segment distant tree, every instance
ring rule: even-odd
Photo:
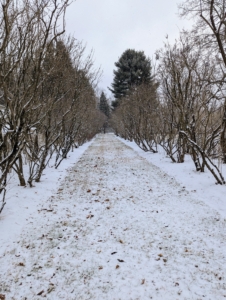
[[[140,85],[141,84],[145,84],[150,83],[152,78],[151,75],[151,64],[150,59],[146,57],[143,51],[137,51],[132,49],[128,49],[123,53],[119,59],[114,65],[118,68],[114,72],[114,77],[112,85],[112,89],[109,88],[114,95],[115,99],[112,103],[113,108],[118,106],[118,100],[126,95],[131,88],[131,87]]]
[[[110,109],[109,105],[107,101],[107,99],[104,92],[102,92],[100,98],[99,108],[101,112],[103,112],[108,118],[110,114]]]

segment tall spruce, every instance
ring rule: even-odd
[[[108,118],[110,114],[110,110],[108,102],[104,92],[102,92],[100,98],[99,108],[101,112],[102,111]]]
[[[114,72],[114,77],[112,85],[112,88],[109,88],[114,95],[115,99],[112,103],[112,107],[118,107],[119,99],[125,96],[133,86],[137,86],[141,84],[145,84],[150,83],[152,79],[151,74],[151,64],[150,59],[146,57],[143,51],[137,51],[132,49],[128,49],[123,53],[119,59],[114,65],[118,68]]]

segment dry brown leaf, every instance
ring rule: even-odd
[[[5,296],[6,295],[0,294],[0,300],[5,300],[6,299]]]
[[[142,279],[141,284],[142,286],[145,282],[145,279]]]
[[[120,266],[118,265],[116,265],[116,269],[120,268]]]
[[[91,214],[89,215],[85,218],[90,219],[95,216]]]
[[[44,292],[44,290],[40,291],[37,295],[39,296],[43,294]]]

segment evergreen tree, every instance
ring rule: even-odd
[[[152,78],[151,75],[151,66],[150,59],[146,57],[143,51],[137,51],[132,49],[128,49],[123,53],[119,59],[114,65],[118,68],[114,72],[114,76],[111,92],[115,95],[115,100],[112,104],[115,108],[118,104],[118,100],[122,97],[124,97],[133,86],[139,85],[143,83],[150,83]]]
[[[72,63],[70,55],[69,46],[62,40],[60,40],[55,43],[53,42],[48,45],[48,50],[44,59],[43,66],[43,71],[45,75],[48,74],[47,78],[42,85],[43,89],[43,97],[46,98],[50,95],[54,94],[58,97],[65,95],[70,89],[71,81],[75,76],[75,70]]]
[[[102,111],[108,118],[110,114],[110,111],[109,104],[108,104],[106,96],[105,96],[104,92],[102,92],[100,98],[99,108],[101,112]]]

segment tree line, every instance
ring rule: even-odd
[[[225,14],[226,0],[189,0],[179,6],[181,17],[192,16],[194,20],[194,25],[191,31],[182,31],[178,39],[172,44],[167,39],[162,48],[156,51],[155,70],[153,71],[153,63],[140,51],[129,49],[124,52],[117,63],[111,90],[115,96],[115,100],[112,104],[114,108],[111,121],[112,126],[117,134],[126,139],[133,140],[145,151],[158,152],[159,147],[163,148],[166,153],[174,163],[183,163],[187,153],[191,156],[197,171],[202,172],[207,168],[214,177],[217,184],[225,184],[225,180],[221,171],[221,163],[226,163],[226,95],[225,91],[226,77],[226,21]]]
[[[98,131],[104,121],[104,117],[97,107],[95,88],[100,75],[100,70],[93,70],[92,52],[86,58],[84,54],[85,48],[82,43],[65,34],[65,12],[69,5],[69,0],[49,0],[51,1],[25,0],[20,1],[6,0],[1,2],[0,13],[0,193],[1,197],[0,204],[0,214],[4,207],[9,173],[13,171],[17,174],[19,183],[22,187],[28,184],[31,188],[34,182],[40,182],[43,172],[52,157],[55,161],[56,169],[71,149],[78,147],[86,141],[91,139]],[[29,167],[29,174],[25,179],[24,170],[25,164]]]

